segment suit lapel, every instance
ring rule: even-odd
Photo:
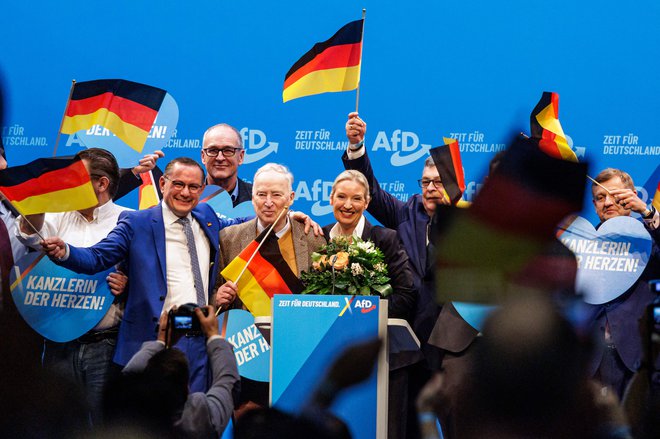
[[[166,254],[165,231],[162,210],[162,205],[159,204],[150,210],[151,216],[152,235],[154,240],[154,246],[158,259],[161,271],[161,275],[167,285],[166,268]]]
[[[365,225],[362,234],[361,238],[364,242],[365,241],[369,240],[371,237],[373,227],[367,219],[365,217]]]
[[[294,221],[291,221],[291,226],[292,238],[297,268],[297,276],[299,277],[303,269],[308,269],[309,264],[308,257],[308,242],[305,236],[302,225]]]

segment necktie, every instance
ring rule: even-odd
[[[197,304],[200,306],[206,306],[206,295],[204,291],[201,273],[199,265],[193,232],[189,219],[185,217],[177,219],[177,223],[182,224],[186,237],[188,250],[191,262],[191,268],[193,276],[197,300]]]

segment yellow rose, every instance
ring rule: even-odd
[[[327,260],[326,255],[321,255],[321,258],[317,261],[313,262],[312,266],[315,270],[320,271],[324,268],[323,267],[327,264]]]
[[[346,252],[338,252],[336,255],[333,266],[335,270],[342,270],[348,265],[349,259],[349,254]]]

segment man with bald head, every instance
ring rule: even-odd
[[[243,202],[251,199],[253,185],[237,177],[238,168],[243,162],[245,153],[242,136],[237,129],[224,123],[210,127],[204,134],[201,155],[201,160],[206,168],[207,174],[206,184],[212,184],[222,187],[231,196],[234,207]]]

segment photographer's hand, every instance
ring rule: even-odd
[[[199,320],[202,331],[207,338],[209,338],[214,335],[219,335],[219,325],[217,317],[215,315],[215,307],[212,305],[201,308],[196,308],[195,312]],[[207,311],[206,315],[204,314],[203,309]]]
[[[159,324],[157,340],[163,342],[167,347],[167,340],[166,340],[168,321],[168,316],[167,312],[163,312],[160,317]]]

